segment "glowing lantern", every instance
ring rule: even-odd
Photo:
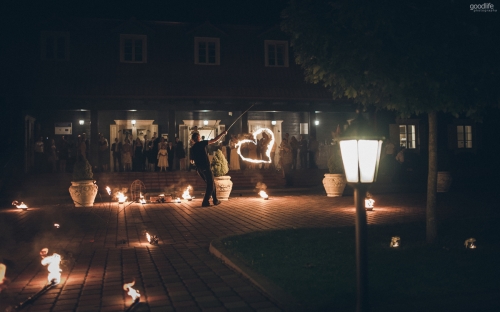
[[[400,243],[400,237],[396,236],[391,238],[390,247],[396,248],[399,247]]]
[[[134,282],[124,284],[123,286],[123,290],[128,291],[127,294],[131,296],[133,301],[139,301],[140,299],[140,294],[138,290],[136,290],[133,288],[132,287],[135,283],[135,281],[132,281]]]
[[[60,255],[56,253],[53,254],[53,255],[45,257],[42,259],[41,264],[45,266],[48,265],[48,282],[52,284],[59,284],[61,279],[61,270],[59,264],[60,266],[61,259]]]
[[[476,239],[474,238],[470,238],[466,240],[465,239],[464,246],[465,244],[465,248],[470,249],[474,249],[476,248],[475,241],[476,243]]]
[[[264,191],[262,189],[259,193],[259,194],[263,199],[268,200],[269,198],[268,194]]]

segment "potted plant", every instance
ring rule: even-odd
[[[327,164],[329,172],[324,175],[323,184],[328,197],[337,197],[342,196],[347,183],[344,172],[343,164],[341,155],[339,147],[335,146],[333,152],[331,156],[328,160]]]
[[[211,170],[213,174],[217,195],[218,200],[228,200],[230,193],[232,189],[233,182],[230,180],[230,176],[226,176],[229,170],[228,163],[226,159],[221,150],[217,150],[214,154],[211,163]]]
[[[85,159],[79,159],[75,164],[73,168],[73,175],[71,183],[73,184],[69,187],[69,191],[75,206],[76,207],[89,207],[93,206],[94,201],[97,194],[98,187],[93,179],[93,175],[92,168],[89,162]]]
[[[437,184],[437,192],[448,192],[451,186],[453,179],[451,173],[450,156],[448,151],[444,150],[440,150],[438,153],[438,161]]]

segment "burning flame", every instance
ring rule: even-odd
[[[182,195],[182,198],[186,200],[191,200],[192,198],[189,193],[189,192],[192,188],[189,184],[186,189]]]
[[[181,201],[179,197],[177,198],[176,198],[175,202],[177,203],[181,203]]]
[[[106,186],[106,190],[109,196],[110,194],[111,196],[111,190],[109,186]]]
[[[238,141],[235,146],[237,148],[237,152],[241,159],[244,161],[255,163],[270,163],[272,162],[271,155],[270,157],[271,153],[272,145],[273,147],[275,141],[274,136],[274,134],[270,129],[266,128],[261,128],[254,132],[253,133],[253,140],[249,139],[245,139]],[[241,148],[242,144],[248,143],[257,144],[257,136],[263,132],[265,132],[270,135],[271,139],[269,142],[265,151],[265,154],[269,160],[259,159],[253,159],[244,157],[241,153]]]
[[[127,196],[125,196],[122,192],[118,192],[116,195],[117,198],[119,203],[123,203],[127,200]]]
[[[138,290],[136,290],[133,288],[132,287],[135,283],[135,281],[132,281],[134,282],[124,284],[123,287],[124,290],[129,292],[127,294],[131,296],[133,301],[139,300],[140,296],[140,294]]]
[[[369,199],[365,199],[365,208],[370,210],[374,208],[374,203],[375,201],[371,198],[367,198]]]
[[[60,228],[60,226],[57,222],[56,224],[55,222],[54,227],[59,228]]]
[[[23,209],[27,209],[28,207],[27,205],[22,202],[20,204],[18,201],[14,201],[13,200],[12,205],[16,206],[16,208]]]
[[[143,194],[142,196],[142,192],[140,192],[139,202],[142,204],[145,204],[146,203],[146,199],[145,201]]]
[[[1,263],[0,264],[0,293],[2,288],[1,286],[3,285],[3,284],[5,280],[6,268],[5,264]]]
[[[45,257],[42,259],[41,264],[45,266],[48,265],[48,282],[50,283],[59,284],[61,279],[61,273],[62,271],[59,266],[61,261],[61,257],[59,254],[55,253],[53,255]]]
[[[265,191],[261,190],[259,193],[260,196],[264,199],[268,199],[269,196],[268,195]]]
[[[391,240],[390,247],[395,247],[393,248],[399,247],[400,241],[400,237],[396,236],[394,237],[392,237]]]
[[[468,238],[470,239],[465,240],[465,243],[464,244],[466,248],[471,249],[475,249],[476,247],[476,245],[474,244],[476,241],[476,239],[472,238]]]
[[[151,235],[150,234],[146,232],[146,235],[148,242],[151,242]]]

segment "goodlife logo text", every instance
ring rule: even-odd
[[[495,12],[498,10],[494,9],[494,5],[491,3],[484,3],[482,4],[471,4],[470,6],[470,10],[474,12]]]

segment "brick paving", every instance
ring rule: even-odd
[[[282,311],[280,307],[243,276],[230,269],[208,252],[210,241],[224,236],[264,230],[305,227],[332,227],[354,225],[353,197],[328,198],[322,194],[301,194],[299,189],[275,194],[270,190],[270,200],[251,196],[236,197],[210,208],[201,208],[201,198],[180,203],[155,203],[149,204],[105,202],[97,201],[94,207],[76,208],[67,204],[56,204],[32,207],[27,212],[14,208],[0,209],[0,233],[3,237],[0,246],[0,257],[7,266],[8,288],[0,294],[0,312],[27,299],[47,284],[47,268],[40,264],[39,251],[45,247],[49,248],[49,254],[58,253],[63,257],[61,282],[22,310],[29,311],[125,311],[133,301],[122,288],[122,284],[134,281],[141,294],[140,304],[133,311]],[[368,223],[376,224],[425,220],[425,194],[381,194],[376,196],[376,210],[368,213]],[[145,235],[146,231],[159,237],[159,245],[149,245]],[[60,228],[54,227],[54,223],[60,223]]]

